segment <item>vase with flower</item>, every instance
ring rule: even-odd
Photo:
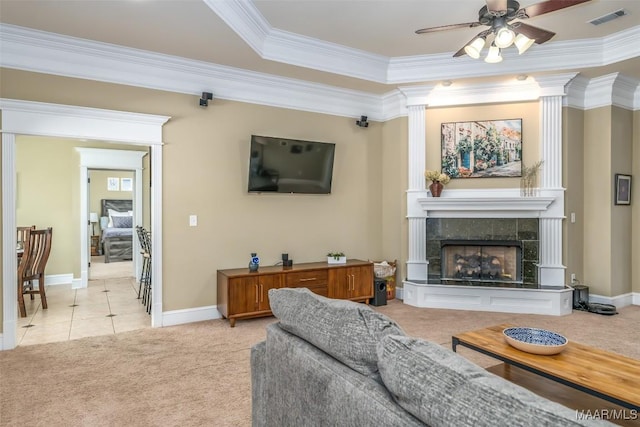
[[[445,185],[450,182],[450,177],[446,174],[436,170],[425,170],[425,178],[431,181],[431,184],[429,185],[429,189],[433,197],[440,197],[442,191]]]

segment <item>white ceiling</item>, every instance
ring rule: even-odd
[[[373,93],[382,94],[400,85],[451,80],[497,80],[523,73],[528,74],[579,71],[591,78],[617,71],[640,81],[640,48],[633,46],[640,31],[640,0],[597,0],[529,19],[527,23],[558,33],[544,45],[535,45],[522,56],[508,51],[502,64],[489,64],[466,57],[452,58],[452,54],[485,27],[456,29],[438,33],[416,35],[414,31],[420,28],[476,21],[479,8],[485,4],[483,0],[321,0],[102,0],[1,0],[0,5],[0,22],[23,27],[242,69]],[[596,27],[586,22],[619,9],[626,9],[629,15]],[[534,1],[521,1],[521,7],[531,5]]]

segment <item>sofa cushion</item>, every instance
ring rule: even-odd
[[[378,376],[377,344],[383,336],[391,334],[404,335],[402,329],[393,321],[384,315],[375,311],[366,305],[345,300],[331,299],[316,294],[305,288],[281,288],[269,290],[269,299],[272,312],[280,321],[280,326],[285,330],[303,339],[324,351],[351,368],[365,375],[373,377]]]
[[[434,343],[415,338],[400,336],[387,336],[382,339],[378,347],[379,367],[382,380],[400,406],[422,421],[433,427],[457,425],[464,426],[495,426],[507,420],[509,425],[567,426],[585,425],[577,419],[575,411],[541,397],[517,385],[488,372],[457,354]]]

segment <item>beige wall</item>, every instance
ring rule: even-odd
[[[634,225],[633,219],[638,209],[634,204],[627,206],[614,204],[614,182],[616,173],[632,174],[634,165],[634,135],[633,112],[614,106],[585,111],[584,190],[585,231],[584,236],[584,278],[592,293],[607,296],[623,295],[633,291],[632,281],[637,280],[631,260],[638,258],[637,251],[634,257],[632,238],[638,231],[638,225]]]
[[[406,277],[406,261],[408,257],[408,227],[406,205],[406,195],[405,191],[408,187],[408,177],[407,173],[408,163],[408,119],[404,117],[384,122],[382,130],[382,162],[379,170],[382,177],[381,191],[382,209],[381,257],[375,260],[398,260],[398,270],[396,274],[396,284],[401,283],[402,278]]]
[[[626,294],[632,291],[631,284],[632,254],[631,250],[632,212],[632,207],[625,205],[613,205],[611,201],[609,203],[612,208],[611,221],[611,237],[612,241],[610,291],[611,296]],[[612,110],[611,127],[611,181],[613,181],[615,173],[632,174],[632,151],[633,115],[631,111],[613,106]]]
[[[610,286],[611,272],[610,255],[612,250],[611,231],[612,180],[611,161],[611,107],[603,107],[585,111],[584,165],[586,170],[594,173],[584,173],[584,227],[585,231],[584,244],[584,272],[583,283],[589,286],[591,293],[610,296]]]
[[[585,221],[584,214],[584,182],[583,178],[585,169],[584,156],[585,147],[584,140],[585,111],[566,107],[563,111],[563,185],[566,189],[565,198],[565,215],[567,219],[563,225],[563,259],[566,267],[565,276],[565,283],[571,283],[570,278],[571,273],[576,274],[576,279],[580,282],[584,281],[584,270],[583,257]],[[576,221],[571,223],[571,213],[575,213]]]

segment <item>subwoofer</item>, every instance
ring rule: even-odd
[[[380,306],[387,305],[387,283],[386,279],[376,278],[374,281],[374,295],[371,301],[371,305],[376,306]]]

